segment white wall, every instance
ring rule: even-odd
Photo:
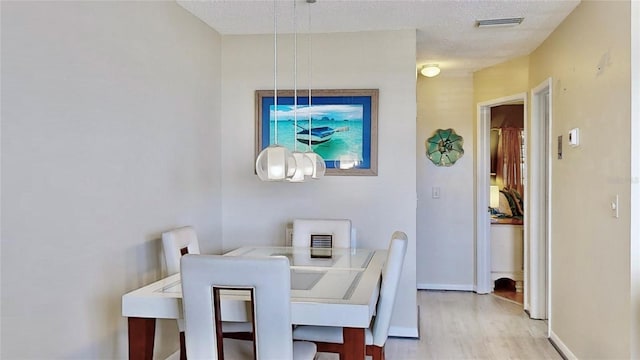
[[[474,189],[473,172],[474,162],[473,79],[472,75],[447,76],[442,74],[433,78],[419,77],[417,85],[418,114],[417,129],[417,160],[416,164],[418,204],[417,215],[417,283],[419,289],[473,290],[474,286],[475,257],[474,246]],[[426,156],[425,142],[438,129],[453,128],[464,140],[465,153],[452,167],[437,167]],[[432,187],[440,187],[440,199],[432,198]]]
[[[415,278],[416,260],[415,256],[416,222],[415,120],[416,116],[415,31],[391,31],[386,32],[348,33],[313,35],[313,89],[375,88],[380,89],[378,154],[379,171],[376,177],[326,177],[318,181],[300,184],[260,182],[254,172],[254,90],[273,88],[273,36],[224,36],[223,43],[222,149],[227,149],[223,155],[223,237],[225,250],[244,244],[276,245],[284,243],[284,224],[296,217],[350,218],[358,231],[358,247],[387,248],[393,230],[404,230],[408,235],[410,240],[391,331],[395,335],[417,336],[416,282]],[[293,70],[292,37],[278,36],[279,89],[293,89]],[[307,87],[307,42],[299,36],[299,88]]]
[[[126,319],[121,316],[121,296],[128,291],[161,277],[160,232],[178,225],[192,224],[197,228],[204,251],[213,252],[221,249],[219,109],[220,105],[220,36],[172,2],[2,2],[2,249],[2,338],[1,359],[47,358],[110,359],[127,357]],[[158,328],[158,356],[162,358],[177,347],[176,322],[163,321]]]

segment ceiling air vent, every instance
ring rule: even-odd
[[[480,20],[476,20],[476,27],[480,28],[489,27],[498,27],[515,26],[521,24],[524,19],[522,16],[518,18],[508,18],[494,19]]]

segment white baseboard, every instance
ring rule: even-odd
[[[418,290],[443,290],[464,291],[474,291],[474,284],[430,284],[420,283],[416,285]]]
[[[550,331],[549,339],[551,340],[553,344],[565,359],[570,360],[577,360],[578,358],[570,350],[560,339],[553,331]]]
[[[417,310],[416,326],[414,328],[408,327],[394,326],[390,326],[388,335],[394,337],[408,338],[419,339],[420,335],[419,333],[420,315],[420,308],[418,305]]]
[[[419,338],[418,329],[416,328],[402,327],[396,326],[390,326],[389,331],[389,336],[395,337],[412,338]]]

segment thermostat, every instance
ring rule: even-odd
[[[574,147],[579,145],[579,128],[574,128],[569,131],[568,137],[568,141],[569,145]]]

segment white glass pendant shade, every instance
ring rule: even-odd
[[[305,176],[314,179],[318,179],[324,176],[326,169],[325,161],[321,156],[316,153],[312,151],[308,151],[304,153],[310,161],[310,166],[305,168]]]
[[[292,154],[296,161],[296,165],[292,170],[290,167],[290,172],[292,176],[288,180],[291,182],[304,182],[305,178],[305,173],[310,170],[307,170],[312,167],[312,163],[310,158],[306,156],[306,153],[300,152],[295,150]]]
[[[282,181],[292,176],[291,169],[296,167],[296,160],[290,151],[286,148],[277,144],[272,144],[261,151],[256,161],[256,171],[259,178],[263,181]]]
[[[286,180],[291,180],[294,176],[296,171],[297,165],[297,161],[295,157],[291,151],[291,156],[288,160],[289,167],[288,165]]]
[[[358,156],[356,154],[352,153],[348,153],[339,156],[337,161],[336,168],[343,170],[347,169],[351,169],[357,167],[359,164]]]

